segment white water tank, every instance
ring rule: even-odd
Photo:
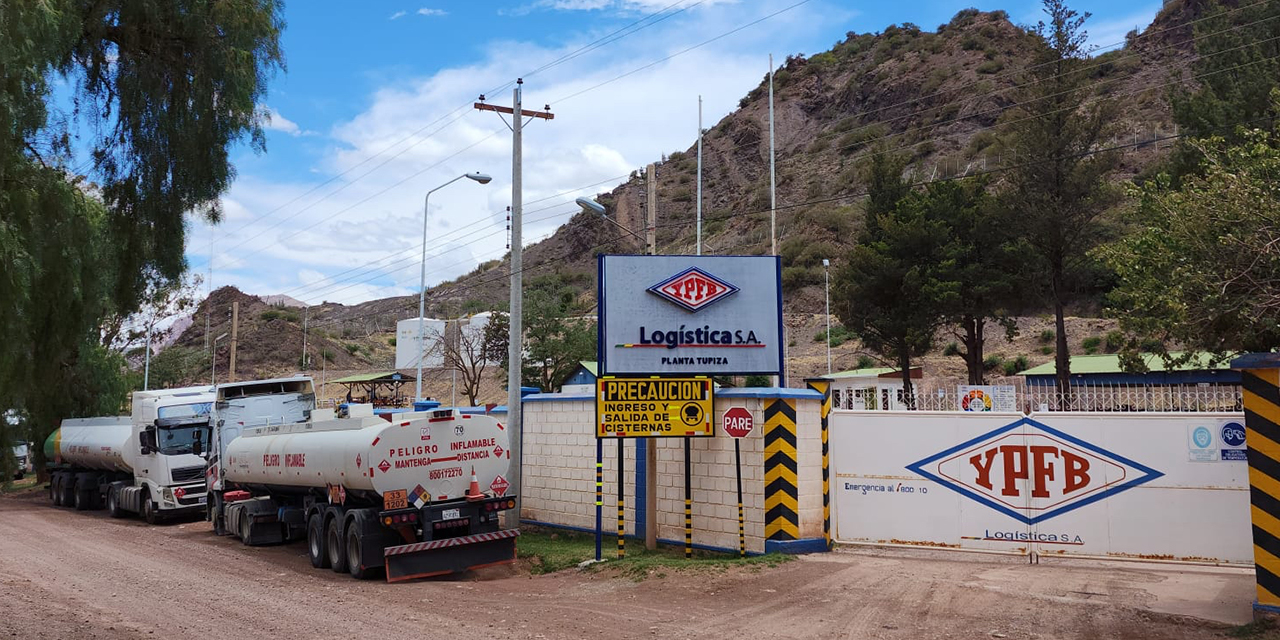
[[[425,368],[438,368],[444,366],[444,356],[443,339],[446,328],[446,321],[432,318],[422,318],[421,333],[426,336],[424,341],[419,341],[420,326],[418,317],[398,321],[396,333],[396,356],[395,369],[412,369],[418,367],[418,356],[422,351],[420,344],[426,344],[425,355],[421,364]]]

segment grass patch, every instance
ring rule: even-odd
[[[0,483],[0,493],[14,493],[35,488],[38,483],[36,475],[33,471],[32,473],[28,474],[21,480],[16,480],[8,482]]]
[[[591,565],[592,570],[616,570],[624,576],[640,581],[648,577],[664,577],[670,571],[723,571],[736,567],[745,567],[756,571],[777,566],[794,558],[791,556],[777,553],[741,558],[728,554],[695,550],[692,559],[683,558],[683,547],[660,546],[655,552],[644,549],[643,542],[628,540],[625,559],[616,559],[616,536],[605,535],[602,541],[602,556],[608,562]],[[582,532],[553,530],[534,527],[521,527],[521,534],[517,539],[517,557],[531,561],[531,573],[544,574],[572,568],[584,561],[594,558],[595,550],[594,534]]]
[[[1253,622],[1235,627],[1227,631],[1227,636],[1237,638],[1273,638],[1277,637],[1277,625],[1269,619],[1261,619]]]

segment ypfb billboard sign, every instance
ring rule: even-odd
[[[1060,515],[1161,477],[1163,473],[1029,418],[1024,418],[908,465],[909,469],[954,491],[1029,525]]]
[[[782,347],[780,260],[777,256],[639,256],[603,255],[599,257],[598,299],[600,304],[599,355],[601,375],[662,375],[666,374],[733,375],[759,374],[774,375],[781,373]]]

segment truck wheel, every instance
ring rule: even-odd
[[[362,566],[363,562],[362,551],[363,538],[358,521],[354,521],[348,528],[347,539],[347,559],[350,575],[358,580],[365,580],[370,578],[377,572],[377,568],[367,568]]]
[[[330,567],[334,572],[341,573],[348,571],[348,567],[342,527],[341,516],[332,518],[328,524],[326,537],[329,554]]]
[[[251,532],[251,517],[247,510],[242,510],[240,514],[239,527],[239,536],[243,544],[247,545],[251,544],[249,543]]]
[[[209,506],[209,519],[212,523],[213,531],[216,536],[225,536],[228,532],[226,528],[225,511],[221,497],[215,493],[209,496],[207,503]]]
[[[68,507],[73,506],[75,501],[74,488],[74,476],[68,473],[64,475],[62,484],[60,486],[60,505]]]
[[[51,503],[55,506],[61,506],[61,497],[60,482],[61,474],[54,473],[50,480],[50,497]]]
[[[328,568],[330,564],[327,552],[324,534],[323,517],[320,513],[314,513],[308,518],[307,533],[307,538],[309,558],[313,567],[318,568]]]
[[[149,495],[144,494],[142,497],[142,515],[145,521],[150,525],[155,525],[159,523],[159,517],[154,502],[150,499]]]
[[[119,502],[118,488],[114,486],[108,488],[106,501],[106,505],[109,516],[113,518],[120,518],[125,515],[124,511],[120,509]]]
[[[76,480],[73,488],[74,494],[74,508],[81,511],[90,510],[93,506],[92,488],[87,488],[83,477]]]

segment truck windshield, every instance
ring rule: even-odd
[[[200,434],[199,438],[203,447],[207,448],[210,430],[207,425],[181,425],[183,426],[163,427],[159,428],[157,434],[158,445],[160,452],[165,455],[171,455],[190,454],[194,452],[193,444],[196,439],[196,433]]]
[[[181,424],[172,426],[161,426],[157,432],[157,444],[161,454],[168,455],[190,454],[194,452],[193,444],[197,433],[206,450],[209,441],[210,427],[206,424]],[[192,419],[210,415],[212,402],[186,404],[164,406],[157,408],[157,417],[161,419]]]

